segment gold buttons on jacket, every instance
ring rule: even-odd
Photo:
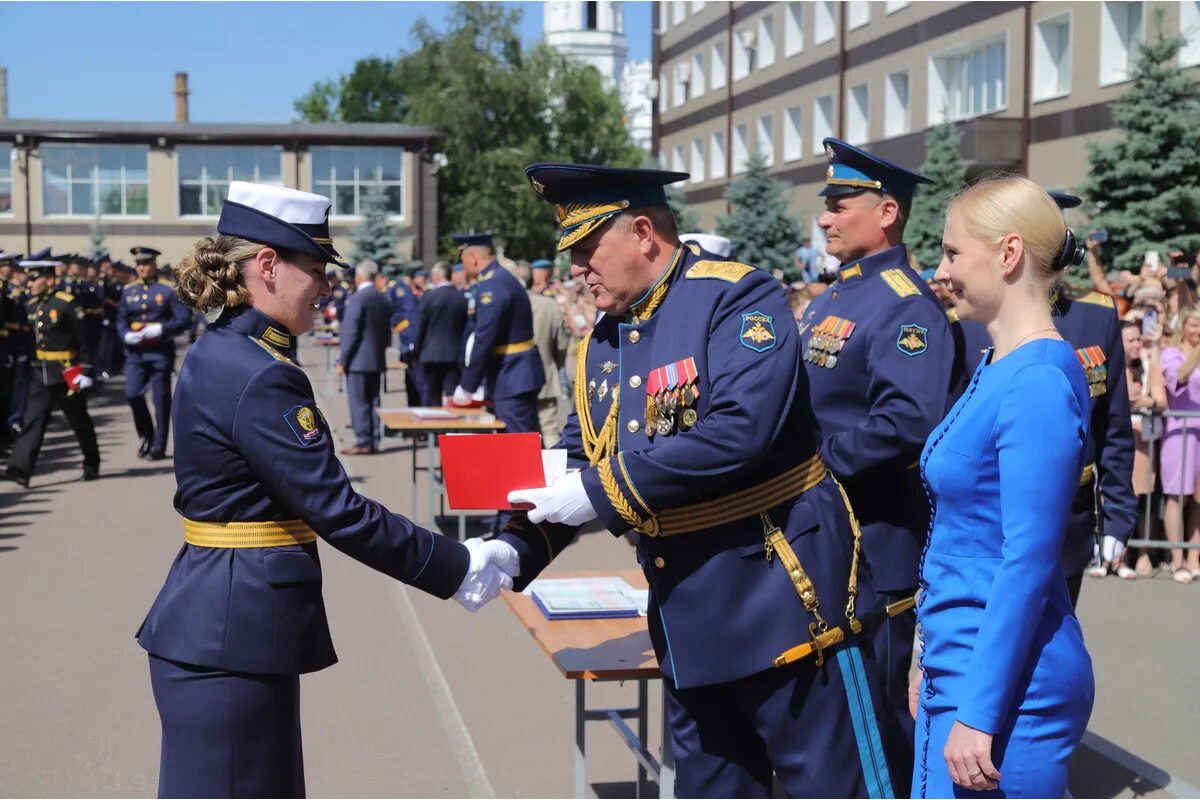
[[[640,341],[640,332],[636,330],[631,330],[628,335],[628,341],[635,344]]]
[[[636,420],[630,420],[627,426],[627,430],[632,433],[636,433],[640,428],[640,423]]]
[[[654,560],[654,565],[660,569],[665,567],[665,560],[661,557],[656,557]]]
[[[642,379],[639,375],[635,375],[630,378],[629,383],[630,387],[635,389],[640,387],[642,384]]]

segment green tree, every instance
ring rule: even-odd
[[[794,279],[796,271],[793,262],[793,254],[800,241],[800,233],[795,219],[788,215],[787,184],[768,175],[765,157],[757,153],[749,160],[745,175],[729,184],[724,197],[731,203],[732,214],[718,218],[718,233],[730,239],[735,248],[736,256],[739,261],[770,271],[782,269],[786,279]]]
[[[385,195],[377,186],[371,186],[363,194],[360,201],[360,210],[363,220],[351,237],[355,248],[352,258],[356,261],[366,258],[372,259],[381,267],[398,257],[395,251],[396,234],[388,218],[389,212]]]
[[[1165,34],[1162,10],[1155,13],[1156,36],[1139,48],[1132,85],[1124,95],[1110,104],[1113,121],[1121,136],[1111,141],[1088,143],[1090,175],[1083,188],[1092,212],[1092,226],[1107,231],[1106,262],[1118,269],[1137,269],[1147,250],[1159,250],[1162,255],[1177,246],[1192,254],[1200,247],[1200,88],[1192,77],[1178,68],[1176,61],[1185,39]]]
[[[359,82],[344,78],[321,82],[295,104],[298,112],[308,121],[383,121],[377,116],[365,117],[366,111],[391,114],[389,121],[432,126],[444,133],[440,146],[447,162],[439,170],[439,232],[446,252],[454,252],[448,237],[452,231],[495,230],[510,257],[538,258],[552,253],[557,238],[555,212],[530,189],[523,167],[536,161],[568,161],[637,167],[643,154],[630,143],[618,96],[604,85],[599,72],[542,44],[525,50],[517,30],[521,11],[500,3],[459,3],[453,6],[445,33],[421,20],[412,27],[416,48],[396,59],[389,70],[356,66]]]
[[[942,239],[944,227],[944,213],[947,201],[965,185],[966,176],[960,153],[960,135],[954,123],[946,120],[928,129],[925,138],[926,157],[920,172],[933,181],[933,185],[920,185],[913,200],[909,221],[906,227],[904,239],[922,269],[936,267],[942,259]]]
[[[93,221],[90,232],[91,256],[93,260],[106,253],[106,249],[104,245],[105,233],[101,215],[97,214]]]

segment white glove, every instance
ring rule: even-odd
[[[78,391],[86,390],[94,385],[93,379],[87,376],[81,374],[76,381],[75,389]]]
[[[536,523],[544,521],[575,526],[583,524],[598,517],[582,484],[582,472],[574,472],[561,477],[551,486],[546,488],[514,490],[508,494],[508,501],[513,504],[530,503],[536,506],[527,512],[530,521]]]
[[[471,396],[471,401],[482,403],[485,399],[485,390],[484,386],[480,386]]]
[[[144,338],[149,339],[157,339],[161,337],[163,333],[163,326],[159,323],[148,323],[142,331]]]
[[[461,385],[455,387],[455,389],[451,400],[452,404],[460,406],[468,406],[472,401],[472,394],[467,392]]]
[[[130,331],[125,334],[123,338],[125,343],[132,346],[140,343],[144,337],[144,331]]]
[[[1106,563],[1110,563],[1119,560],[1123,555],[1126,548],[1125,544],[1115,537],[1111,535],[1104,535],[1101,550],[1102,559]]]
[[[496,541],[485,542],[479,539],[469,539],[464,543],[470,554],[470,565],[461,585],[453,598],[473,614],[497,596],[501,589],[512,589],[512,576],[519,574],[519,559],[515,550],[507,543]]]

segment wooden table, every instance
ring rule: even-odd
[[[602,721],[611,723],[637,760],[637,797],[643,796],[649,773],[659,781],[659,797],[673,798],[675,769],[670,744],[664,694],[661,743],[662,759],[661,763],[648,751],[648,682],[662,679],[644,617],[618,619],[548,620],[529,595],[504,591],[504,600],[524,627],[566,678],[575,681],[575,798],[586,797],[586,722]],[[586,704],[586,681],[626,681],[637,681],[638,704],[631,708],[588,708]],[[541,575],[546,578],[621,577],[636,589],[646,589],[647,583],[641,570],[573,572]],[[636,735],[626,723],[627,718],[636,720],[638,728]]]
[[[455,414],[455,418],[423,419],[410,408],[375,408],[386,432],[409,434],[407,449],[411,452],[412,466],[412,519],[418,519],[418,473],[423,472],[428,474],[426,485],[429,517],[425,527],[433,529],[436,523],[435,501],[444,512],[444,485],[441,478],[440,457],[436,439],[438,433],[478,433],[503,431],[506,425],[491,415],[478,410],[463,410],[443,409]],[[465,514],[458,513],[458,541],[465,540]],[[418,453],[422,444],[426,444],[427,466],[419,466]]]
[[[335,387],[335,372],[336,354],[340,344],[340,339],[335,336],[325,336],[321,337],[313,336],[312,342],[315,346],[325,348],[326,393],[342,392],[341,382],[338,380]]]

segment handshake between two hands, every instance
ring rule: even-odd
[[[123,337],[126,344],[132,346],[142,343],[144,341],[152,341],[162,337],[163,329],[161,323],[149,323],[143,328],[137,331],[129,331]]]

